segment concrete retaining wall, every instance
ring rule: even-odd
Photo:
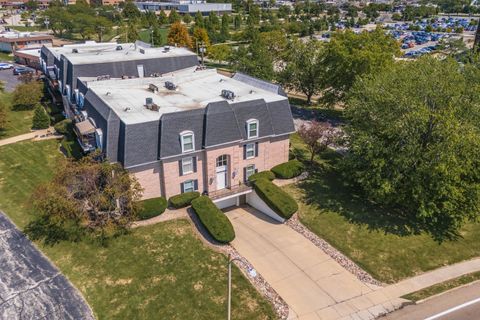
[[[252,192],[248,194],[247,195],[247,203],[251,206],[265,214],[275,220],[282,223],[285,222],[285,219],[281,217],[277,214],[259,197],[255,191]]]

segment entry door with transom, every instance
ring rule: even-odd
[[[220,155],[216,160],[216,174],[217,190],[219,190],[227,188],[228,186],[227,176],[228,172],[228,156],[226,155]]]

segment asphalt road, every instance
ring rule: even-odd
[[[16,320],[45,319],[78,319],[87,320],[94,319],[89,307],[77,290],[46,258],[4,214],[0,211],[0,319]]]
[[[475,283],[438,296],[416,305],[411,305],[380,319],[385,320],[476,320],[480,319],[480,282]]]

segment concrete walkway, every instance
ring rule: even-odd
[[[131,228],[135,228],[140,227],[156,224],[158,223],[176,219],[183,218],[187,218],[188,216],[187,208],[176,209],[172,210],[167,208],[164,213],[160,215],[146,220],[136,221],[132,223]]]
[[[238,252],[248,260],[286,302],[291,309],[289,319],[324,319],[315,312],[360,296],[373,292],[374,288],[361,282],[352,274],[347,271],[329,256],[300,234],[283,224],[279,224],[256,210],[249,207],[242,207],[231,210],[226,213],[233,225],[236,233],[236,238],[231,244]]]
[[[35,139],[38,140],[44,140],[40,136],[55,132],[54,128],[52,127],[51,127],[47,129],[37,130],[31,132],[0,140],[0,146],[11,144],[22,141]],[[57,138],[62,136],[55,136],[51,135],[46,137],[45,138],[45,139],[50,138]]]

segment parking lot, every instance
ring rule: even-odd
[[[0,81],[4,82],[5,86],[5,91],[10,92],[12,92],[15,88],[19,82],[18,77],[18,76],[13,75],[13,73],[12,69],[8,69],[6,70],[0,70]]]
[[[80,294],[71,284],[23,234],[15,226],[1,211],[0,214],[0,319],[18,320],[27,319],[80,319],[91,320],[93,316],[90,309]]]

